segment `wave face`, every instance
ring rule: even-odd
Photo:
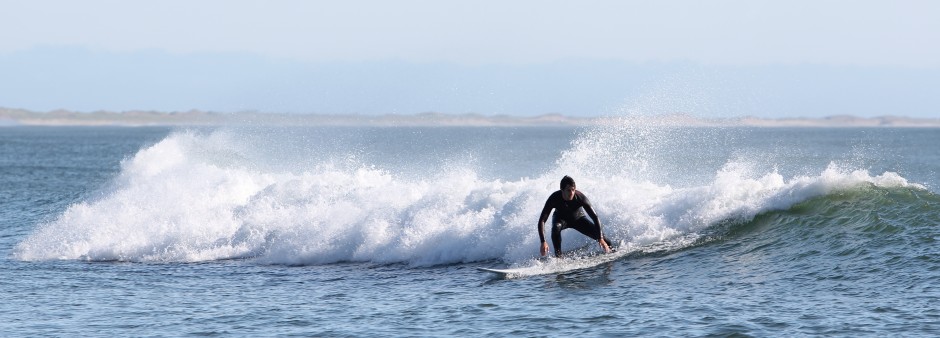
[[[537,218],[546,197],[556,189],[561,175],[573,175],[599,211],[607,236],[620,242],[620,250],[683,249],[709,238],[727,237],[769,217],[785,218],[813,207],[812,217],[784,220],[803,224],[848,222],[862,226],[886,227],[869,221],[873,210],[909,210],[918,214],[938,212],[917,210],[917,198],[937,199],[932,193],[889,170],[876,175],[840,159],[813,158],[802,164],[778,154],[769,156],[774,144],[749,150],[735,147],[736,134],[725,130],[640,128],[628,124],[581,131],[554,128],[520,130],[504,128],[227,129],[204,131],[177,131],[123,161],[119,175],[94,198],[72,205],[57,218],[42,225],[15,248],[14,255],[19,260],[71,260],[161,262],[193,262],[245,258],[264,264],[310,265],[345,262],[402,263],[423,266],[498,259],[511,263],[527,262],[538,254]],[[579,234],[564,232],[565,248],[580,248],[593,244]],[[872,205],[842,209],[840,197],[864,191],[861,201]],[[921,196],[892,205],[884,193]]]
[[[742,275],[755,277],[783,290],[800,293],[799,289],[841,293],[849,297],[860,297],[864,303],[878,298],[884,309],[903,309],[907,306],[929,308],[929,302],[919,303],[921,299],[930,299],[937,281],[936,272],[940,264],[936,242],[940,235],[940,196],[923,189],[912,187],[884,187],[873,184],[863,184],[847,189],[842,189],[796,203],[785,210],[772,211],[760,214],[748,222],[731,223],[711,228],[716,235],[700,241],[695,249],[708,256],[720,257],[727,262],[745,262],[747,269]],[[732,268],[723,271],[738,269],[737,264],[731,263]]]

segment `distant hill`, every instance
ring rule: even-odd
[[[558,114],[551,114],[527,117],[500,115],[425,113],[410,115],[357,115],[293,114],[250,112],[227,113],[209,112],[195,110],[183,112],[132,111],[118,112],[99,111],[93,112],[76,112],[64,110],[45,112],[36,112],[20,109],[0,108],[0,126],[30,125],[35,126],[199,126],[254,125],[321,126],[581,126],[632,123],[647,125],[678,126],[742,126],[765,127],[940,127],[940,118],[929,119],[888,116],[867,118],[850,116],[833,116],[822,118],[786,118],[772,119],[747,116],[731,118],[702,118],[683,114],[644,116],[571,117]]]

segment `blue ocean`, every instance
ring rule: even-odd
[[[589,336],[940,336],[940,128],[801,128],[681,127],[643,123],[627,117],[596,127],[334,127],[236,126],[191,128],[151,127],[2,127],[0,133],[0,332],[9,337],[290,336],[369,337],[430,336]],[[573,230],[563,232],[566,259],[540,258],[536,226],[542,206],[564,175],[571,175],[597,211],[607,237],[616,243],[618,258],[592,267],[567,264],[599,255],[597,244]],[[502,276],[476,270],[480,268],[524,268],[525,274]]]

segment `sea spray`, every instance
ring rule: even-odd
[[[524,262],[538,255],[537,217],[547,195],[557,189],[558,179],[566,173],[576,177],[580,189],[592,198],[606,231],[625,251],[657,244],[678,249],[692,244],[701,232],[722,221],[745,222],[762,213],[782,209],[811,198],[862,185],[914,187],[902,177],[890,172],[873,176],[866,171],[831,165],[812,174],[789,177],[744,158],[709,158],[719,166],[697,170],[693,175],[682,173],[687,164],[678,156],[684,145],[695,142],[674,136],[695,134],[704,149],[720,148],[731,138],[718,129],[703,137],[701,130],[662,129],[639,126],[620,126],[608,129],[586,130],[567,149],[555,150],[553,168],[521,178],[496,178],[481,174],[481,164],[496,156],[494,150],[479,150],[471,156],[459,155],[464,143],[427,140],[422,132],[389,130],[378,131],[400,137],[369,148],[348,144],[369,134],[324,137],[316,130],[227,130],[177,132],[123,162],[120,174],[94,198],[72,205],[56,219],[42,225],[14,249],[14,257],[23,260],[73,259],[102,261],[191,262],[227,259],[249,259],[260,263],[300,265],[346,262],[400,263],[421,266],[500,259],[509,262]],[[592,245],[588,239],[573,232],[564,232],[566,250]],[[492,171],[510,170],[518,165],[507,159]]]
[[[238,154],[251,152],[224,131],[205,134],[186,132],[173,134],[154,146],[144,149],[123,164],[122,172],[101,199],[75,204],[56,220],[43,226],[32,236],[18,246],[15,255],[21,259],[70,259],[140,261],[197,261],[251,257],[263,262],[290,264],[317,264],[345,261],[404,262],[427,265],[498,258],[510,254],[518,242],[530,237],[532,227],[512,226],[527,223],[518,221],[533,208],[531,181],[509,182],[480,180],[473,172],[463,170],[443,171],[419,181],[400,177],[385,170],[371,167],[338,167],[330,160],[302,172],[257,170],[265,167],[265,163],[252,163]]]

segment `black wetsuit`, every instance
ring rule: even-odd
[[[562,191],[560,190],[555,192],[547,199],[540,216],[539,225],[539,234],[541,242],[545,242],[542,225],[546,221],[551,210],[554,209],[551,238],[556,255],[561,252],[561,230],[569,228],[572,228],[597,241],[602,233],[602,227],[594,211],[588,198],[579,191],[575,191],[574,198],[570,201],[566,201],[562,196]],[[607,245],[611,245],[610,241],[605,236],[604,240]],[[591,219],[585,216],[586,210]]]

